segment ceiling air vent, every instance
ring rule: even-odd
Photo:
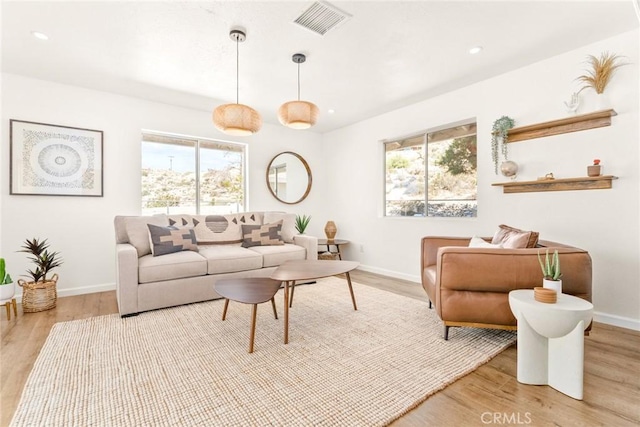
[[[343,22],[349,19],[352,16],[331,5],[326,2],[320,1],[316,1],[297,18],[293,22],[317,34],[323,35]]]

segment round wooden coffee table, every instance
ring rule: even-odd
[[[281,285],[280,281],[275,280],[268,278],[239,278],[237,279],[226,279],[218,280],[214,286],[217,293],[225,298],[225,302],[222,316],[222,320],[225,320],[230,299],[231,300],[252,305],[251,329],[250,334],[249,353],[253,352],[254,348],[255,330],[256,324],[257,304],[271,301],[275,319],[277,319],[277,312],[275,304],[274,297]]]

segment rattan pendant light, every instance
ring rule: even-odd
[[[256,110],[246,105],[239,103],[239,43],[245,41],[247,35],[242,31],[233,29],[230,33],[230,38],[236,42],[236,104],[226,104],[218,106],[213,113],[213,121],[216,128],[225,133],[230,135],[243,136],[254,134],[260,130],[262,123],[260,115]]]
[[[306,55],[299,53],[295,53],[292,58],[293,62],[297,64],[298,68],[298,100],[284,103],[279,109],[278,114],[279,121],[285,126],[294,129],[307,129],[316,124],[319,112],[318,106],[310,102],[300,100],[300,64],[306,62]]]

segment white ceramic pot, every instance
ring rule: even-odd
[[[4,301],[7,300],[11,300],[15,294],[15,282],[10,282],[12,283],[0,285],[0,300]]]
[[[557,294],[561,294],[562,292],[562,280],[553,280],[543,279],[543,287],[555,290]]]

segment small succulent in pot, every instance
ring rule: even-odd
[[[587,168],[588,176],[593,177],[600,176],[601,174],[601,170],[602,166],[600,165],[601,161],[600,159],[594,159],[593,161],[593,165],[588,166]]]
[[[7,273],[6,268],[6,263],[4,258],[0,258],[0,285],[3,285],[10,284],[13,282],[11,278],[10,274]]]
[[[547,248],[545,255],[544,263],[540,255],[540,252],[538,252],[538,259],[543,275],[544,279],[548,280],[559,281],[562,275],[561,271],[559,255],[556,249],[551,257],[549,255],[549,251]]]
[[[303,234],[308,226],[309,223],[311,219],[311,216],[304,215],[300,216],[301,215],[296,215],[295,222],[295,227],[298,232],[298,233]]]

